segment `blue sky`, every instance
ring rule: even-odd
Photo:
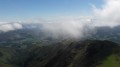
[[[91,15],[92,11],[92,8],[90,4],[93,4],[97,6],[95,7],[100,7],[103,3],[103,1],[101,0],[0,0],[0,22],[5,21],[22,21],[35,18],[47,18],[59,16],[74,16],[87,15]]]

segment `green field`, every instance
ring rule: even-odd
[[[111,55],[107,58],[107,59],[103,61],[101,65],[97,67],[120,67],[120,57],[119,56]]]

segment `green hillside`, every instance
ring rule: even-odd
[[[102,62],[103,63],[98,66],[99,67],[120,67],[120,56],[110,55],[110,56],[106,58],[108,59],[106,59]]]
[[[6,47],[0,47],[0,67],[119,67],[120,65],[120,48],[119,44],[109,41],[91,40],[86,40],[84,41],[64,41],[56,43],[52,44],[54,45],[42,46],[37,46],[39,45],[28,47],[30,48],[23,49],[19,49],[19,50],[14,48]]]

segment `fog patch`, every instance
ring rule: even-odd
[[[22,29],[22,25],[18,23],[2,23],[4,24],[0,24],[0,31],[5,32],[14,31],[12,30]]]

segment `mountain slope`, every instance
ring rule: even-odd
[[[86,37],[86,39],[93,39],[97,40],[95,39],[100,40],[107,40],[112,41],[118,43],[120,43],[120,24],[119,26],[113,27],[106,26],[102,27],[96,27],[94,31],[94,33],[93,31],[89,37]]]
[[[76,42],[78,43],[73,44],[66,49],[65,50],[63,53],[57,56],[50,61],[48,61],[50,62],[46,64],[45,67],[50,67],[48,66],[53,67],[94,67],[99,66],[100,63],[104,60],[111,55],[117,55],[117,57],[119,53],[120,55],[120,51],[119,49],[120,47],[116,44],[112,42],[106,41],[86,41],[82,43]],[[69,49],[71,50],[68,50]]]
[[[14,58],[17,53],[17,52],[14,48],[8,47],[0,47],[0,67],[18,67],[15,65],[11,64],[11,60]]]
[[[106,41],[92,40],[87,40],[85,41],[80,41],[69,43],[64,43],[66,44],[60,43],[55,43],[57,44],[41,47],[35,47],[31,49],[28,49],[27,53],[24,53],[25,56],[27,56],[27,58],[25,57],[21,57],[21,61],[23,59],[22,63],[20,62],[16,63],[22,66],[20,67],[108,67],[109,63],[111,63],[111,66],[115,64],[117,64],[116,67],[119,66],[120,66],[120,58],[119,60],[120,56],[120,46],[117,46],[119,45],[110,41]],[[20,60],[18,59],[19,60],[15,60],[14,63]]]

